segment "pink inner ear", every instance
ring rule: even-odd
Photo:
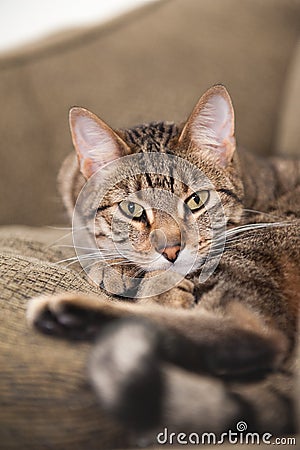
[[[81,115],[76,117],[73,123],[73,132],[74,142],[80,162],[80,167],[83,174],[87,177],[91,176],[94,172],[105,165],[121,156],[119,147],[111,131],[104,124],[103,126],[92,117],[85,115]]]
[[[221,96],[215,96],[210,99],[207,105],[208,109],[209,107],[215,115],[215,119],[213,123],[212,122],[212,127],[215,131],[215,133],[220,139],[222,141],[228,137],[231,133],[232,123],[232,119],[231,112],[225,99]]]
[[[234,119],[232,106],[229,101],[220,94],[213,94],[207,99],[205,103],[200,109],[198,113],[193,116],[191,127],[191,137],[198,147],[204,150],[207,149],[207,155],[212,158],[218,160],[224,167],[231,159],[235,149],[234,126]]]
[[[203,145],[210,145],[218,147],[222,147],[233,135],[233,118],[231,108],[227,101],[220,94],[211,96],[195,118],[192,128],[192,136],[194,140]]]

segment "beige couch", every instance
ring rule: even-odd
[[[0,397],[0,447],[5,449],[56,450],[106,449],[126,446],[126,433],[100,413],[85,376],[86,361],[90,348],[88,344],[71,344],[42,336],[27,328],[24,315],[27,299],[42,292],[51,293],[73,289],[84,292],[96,292],[76,270],[56,263],[69,253],[57,240],[64,231],[7,227],[12,224],[33,225],[63,224],[66,218],[56,192],[56,174],[64,156],[70,151],[71,145],[66,116],[71,105],[87,106],[116,128],[140,122],[161,119],[182,120],[187,115],[202,92],[213,83],[223,82],[231,92],[236,109],[238,142],[258,154],[296,154],[300,140],[299,117],[300,44],[299,37],[300,3],[294,0],[167,0],[152,3],[106,25],[66,33],[38,43],[34,46],[0,57],[1,138],[0,217],[3,227],[0,233],[0,301],[1,315],[0,364],[1,370]]]

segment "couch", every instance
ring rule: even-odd
[[[72,249],[60,245],[68,241],[68,221],[56,190],[56,176],[63,159],[72,150],[67,121],[68,107],[75,105],[86,106],[114,127],[123,127],[142,122],[162,119],[180,121],[186,117],[201,94],[211,85],[217,82],[225,83],[233,98],[237,120],[237,139],[241,145],[260,155],[282,154],[287,156],[299,154],[300,132],[298,122],[300,115],[300,39],[299,34],[300,4],[299,0],[162,0],[148,4],[106,24],[67,31],[40,41],[33,45],[0,56],[0,97],[2,102],[0,125],[1,146],[0,183],[0,308],[1,312],[0,343],[0,447],[4,449],[69,450],[124,448],[128,446],[126,430],[102,414],[86,378],[86,364],[91,345],[84,343],[70,343],[43,336],[28,328],[25,319],[26,304],[30,296],[72,290],[95,293],[96,289],[87,282],[80,269],[58,262],[70,256]]]

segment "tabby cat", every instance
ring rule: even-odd
[[[89,376],[102,408],[150,443],[156,443],[156,433],[166,427],[173,432],[222,432],[234,427],[239,420],[246,421],[248,429],[259,433],[288,434],[296,432],[294,399],[296,358],[295,353],[300,284],[299,251],[299,162],[276,158],[260,159],[236,147],[234,132],[234,112],[228,92],[223,85],[215,85],[202,96],[185,124],[178,126],[173,123],[159,122],[115,131],[86,109],[76,107],[70,110],[70,124],[77,160],[72,154],[64,163],[59,176],[61,190],[66,207],[71,215],[81,188],[98,175],[83,202],[76,206],[82,226],[95,241],[103,260],[95,252],[84,255],[92,282],[103,288],[96,297],[70,293],[32,299],[28,309],[28,322],[43,332],[71,339],[97,339],[89,366]],[[117,182],[98,199],[97,194],[105,180],[117,174]],[[216,197],[221,200],[223,224],[216,207]],[[204,265],[208,267],[210,276],[198,279]],[[220,236],[227,239],[222,247]]]

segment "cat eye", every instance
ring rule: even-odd
[[[138,219],[142,217],[144,210],[142,206],[136,203],[127,201],[122,201],[119,205],[120,208],[123,213],[128,217],[134,219]]]
[[[203,207],[204,207],[207,202],[209,198],[209,191],[205,190],[201,191],[198,191],[193,193],[185,202],[190,209],[191,211],[195,212],[199,210]]]

